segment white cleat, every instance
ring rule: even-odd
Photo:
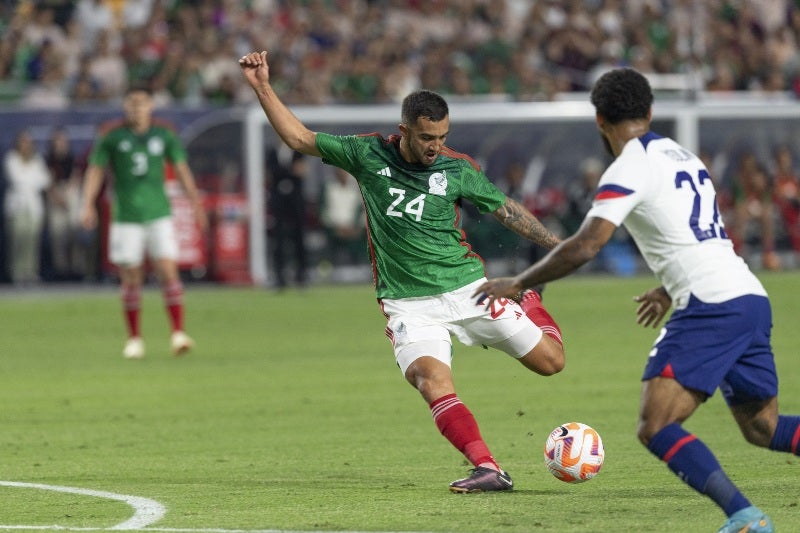
[[[142,359],[145,355],[145,348],[143,339],[140,337],[131,337],[126,342],[123,352],[123,356],[127,359]]]
[[[174,331],[171,336],[171,349],[174,356],[181,356],[194,347],[194,341],[182,331]]]

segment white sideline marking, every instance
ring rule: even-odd
[[[228,529],[200,528],[147,528],[145,529],[125,529],[129,531],[135,530],[150,533],[395,533],[393,532],[373,532],[351,531],[311,531],[275,530],[274,529],[264,530]],[[0,530],[43,530],[66,531],[108,531],[108,528],[90,527],[67,527],[54,525],[54,526],[21,526],[0,525]],[[407,532],[410,533],[424,533],[422,532]],[[118,531],[121,529],[113,528]]]
[[[7,481],[0,481],[0,486],[29,488],[84,495],[121,501],[126,503],[134,508],[134,514],[131,518],[108,529],[117,530],[135,530],[143,528],[161,519],[166,514],[166,508],[157,501],[146,498],[95,490],[53,485]],[[28,526],[0,526],[3,529],[36,529]],[[50,529],[70,529],[51,525]],[[97,530],[91,529],[74,528],[78,530]]]
[[[8,481],[0,481],[0,486],[29,488],[84,495],[122,501],[134,508],[135,512],[131,518],[110,528],[96,527],[68,527],[56,525],[44,526],[16,525],[0,525],[0,530],[42,530],[65,531],[141,531],[157,533],[368,533],[356,531],[341,532],[273,530],[275,529],[257,530],[200,528],[147,528],[147,526],[161,519],[166,514],[166,508],[157,501],[146,498],[119,494],[110,492],[62,486]]]

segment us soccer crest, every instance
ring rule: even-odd
[[[442,196],[446,195],[447,182],[446,173],[436,173],[432,174],[429,178],[429,194],[441,195]]]

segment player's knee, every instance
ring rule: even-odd
[[[638,426],[636,435],[638,439],[643,446],[648,447],[653,435],[653,433],[648,429],[646,425],[641,423]]]
[[[758,401],[732,406],[731,410],[743,436],[748,443],[761,447],[768,447],[772,440],[778,424],[778,410],[776,398],[772,398],[762,401]]]
[[[548,358],[546,365],[546,375],[553,375],[561,372],[565,367],[565,356],[563,350],[554,350],[554,351]]]
[[[663,427],[663,425],[657,425],[646,420],[640,419],[638,423],[636,435],[641,444],[645,447],[648,448],[652,439]]]
[[[452,378],[452,374],[449,367],[431,357],[423,357],[414,361],[408,368],[405,373],[405,377],[409,384],[418,390],[423,397],[429,402],[454,391]]]
[[[761,447],[768,447],[772,439],[774,431],[774,426],[769,423],[769,421],[762,419],[753,419],[749,423],[740,425],[740,429],[745,440],[750,444]]]
[[[547,362],[548,375],[556,374],[560,372],[565,368],[566,360],[563,345],[555,340],[548,337],[547,340],[548,343],[546,356]]]
[[[561,372],[565,366],[565,356],[563,348],[554,341],[548,340],[540,343],[520,360],[527,368],[543,376],[550,376]]]

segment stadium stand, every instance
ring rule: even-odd
[[[225,111],[254,104],[253,94],[245,85],[235,60],[248,50],[271,50],[271,64],[282,100],[294,106],[397,104],[406,93],[421,86],[445,94],[452,103],[584,101],[595,79],[610,67],[632,66],[645,73],[663,101],[764,101],[793,103],[800,94],[800,5],[789,0],[645,0],[634,2],[619,0],[95,0],[0,0],[0,113],[36,109],[43,123],[33,130],[38,142],[50,135],[49,117],[78,112],[100,120],[109,108],[117,108],[128,84],[150,83],[159,107],[184,126],[192,112]],[[754,131],[747,119],[731,126],[710,125],[725,128],[733,140],[722,142],[713,137],[701,148],[719,178],[722,204],[731,195],[736,153]],[[777,125],[759,136],[755,151],[773,180],[777,170],[771,152],[794,137],[794,122],[771,121]],[[564,206],[557,201],[565,191],[541,187],[534,191],[536,213],[556,222]],[[775,239],[785,267],[797,265],[796,226],[777,223]],[[576,179],[573,159],[562,160],[548,155],[546,179]],[[76,122],[71,129],[74,149],[83,154],[92,129]],[[202,172],[213,151],[198,141],[192,161]],[[790,144],[795,161],[800,160],[800,146]],[[5,153],[11,143],[0,134],[0,147]],[[6,262],[0,249],[0,281]],[[228,175],[213,168],[208,175]],[[596,141],[593,130],[585,135]]]
[[[624,2],[617,0],[465,0],[460,2],[405,0],[77,0],[23,0],[19,2],[0,2],[0,96],[5,102],[28,101],[31,90],[44,94],[30,105],[62,106],[71,101],[106,101],[120,98],[121,85],[149,80],[165,103],[211,103],[223,105],[252,101],[230,59],[253,49],[275,50],[274,66],[286,101],[296,104],[371,103],[394,101],[419,85],[449,95],[524,101],[550,100],[570,91],[587,91],[598,74],[612,66],[629,65],[654,76],[665,89],[723,91],[765,91],[795,94],[800,88],[798,42],[800,7],[787,0],[714,0],[706,2],[667,0]],[[85,95],[87,81],[97,89]]]

